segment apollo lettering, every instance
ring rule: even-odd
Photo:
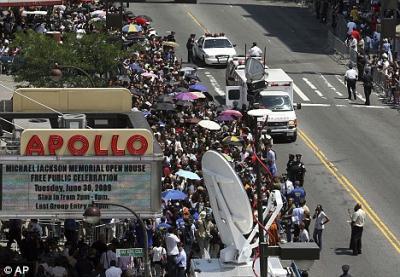
[[[77,134],[72,136],[66,141],[62,136],[56,134],[54,135],[50,135],[47,141],[43,141],[38,135],[32,135],[27,144],[24,152],[26,156],[31,156],[35,155],[40,156],[44,156],[47,149],[49,155],[56,156],[58,151],[65,145],[72,156],[85,156],[90,149],[93,149],[95,156],[117,156],[132,155],[137,156],[145,154],[149,146],[147,139],[143,136],[138,134],[133,135],[128,138],[124,149],[118,148],[119,135],[112,135],[109,149],[101,148],[103,135],[95,135],[94,140],[90,141],[86,136]]]

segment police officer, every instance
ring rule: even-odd
[[[368,69],[367,71],[366,69],[363,78],[364,91],[366,102],[365,100],[365,105],[370,105],[370,96],[373,85],[373,79],[370,70]]]
[[[345,83],[347,84],[348,94],[348,99],[350,100],[351,98],[351,94],[353,94],[354,98],[355,101],[356,99],[356,82],[358,78],[358,75],[357,71],[353,68],[353,64],[351,62],[349,65],[349,69],[346,71],[345,76]]]
[[[296,170],[295,173],[295,180],[300,182],[300,186],[303,186],[304,182],[304,178],[306,170],[304,165],[301,160],[302,156],[301,154],[296,154],[296,159],[294,165]]]
[[[187,51],[188,57],[188,63],[193,62],[194,62],[193,55],[193,48],[195,41],[195,34],[191,34],[186,44]]]

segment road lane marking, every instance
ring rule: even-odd
[[[324,154],[314,143],[303,130],[299,130],[299,136],[305,143],[314,153],[321,162],[327,169],[336,179],[342,186],[351,196],[356,202],[361,204],[364,210],[370,219],[399,254],[400,254],[400,241],[380,218],[376,213],[371,207],[365,199],[348,179],[344,175],[340,173],[337,167],[331,162],[328,159]]]
[[[318,89],[306,78],[304,77],[302,78],[305,83],[312,89],[314,90]]]
[[[294,90],[299,97],[304,101],[310,101],[310,99],[303,93],[299,87],[297,87],[297,85],[293,83],[293,86]]]
[[[225,96],[225,93],[221,88],[217,81],[211,73],[207,71],[205,71],[205,74],[208,78],[216,93],[220,96]]]
[[[316,88],[316,86],[310,82],[307,78],[304,77],[302,78],[305,83],[319,96],[324,99],[328,99]]]
[[[309,106],[314,107],[312,106],[317,107],[331,107],[331,104],[327,104],[311,103],[302,103],[302,106]]]
[[[208,29],[189,11],[186,11],[187,13],[192,19],[205,33],[209,33]]]
[[[334,91],[338,96],[343,96],[343,94],[336,90],[336,88],[331,84],[329,82],[326,78],[326,77],[321,74],[320,75],[320,76],[324,81],[327,87]]]

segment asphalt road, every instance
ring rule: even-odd
[[[295,94],[295,102],[303,102],[303,109],[297,112],[302,134],[296,143],[278,143],[274,146],[278,153],[279,170],[283,173],[289,153],[302,153],[307,169],[306,181],[307,199],[310,208],[314,209],[317,203],[321,203],[331,220],[324,233],[324,243],[320,260],[315,262],[310,271],[311,276],[340,276],[341,264],[350,264],[352,276],[399,276],[400,268],[400,222],[399,218],[400,202],[396,200],[400,194],[399,182],[400,152],[398,145],[400,134],[399,112],[381,104],[377,95],[372,95],[372,107],[363,107],[362,86],[356,87],[360,94],[357,101],[348,101],[343,79],[345,68],[337,64],[326,54],[327,34],[325,27],[319,24],[306,9],[289,2],[200,0],[198,5],[186,4],[175,4],[162,1],[131,4],[131,9],[137,14],[147,14],[155,20],[153,24],[162,36],[168,30],[176,30],[178,42],[182,45],[177,51],[177,55],[186,59],[185,43],[190,33],[202,34],[206,30],[213,32],[223,32],[236,44],[239,53],[244,53],[244,45],[257,41],[259,45],[267,47],[267,64],[272,68],[283,68],[294,80],[298,88]],[[347,209],[352,207],[361,198],[369,214],[364,232],[363,254],[355,257],[347,250],[350,236]],[[201,79],[219,99],[223,98],[225,83],[225,72],[223,68],[207,67],[200,70]]]

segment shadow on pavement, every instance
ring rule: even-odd
[[[322,26],[315,18],[308,9],[296,6],[275,6],[259,4],[230,4],[241,8],[248,14],[243,14],[242,17],[250,18],[256,22],[268,32],[264,36],[271,37],[276,37],[283,43],[293,52],[319,54],[327,54],[328,36],[328,32],[324,30],[327,27]],[[202,5],[229,5],[226,3],[212,3],[202,2]]]
[[[337,248],[334,250],[336,255],[347,255],[352,256],[353,252],[351,249],[347,248]]]

